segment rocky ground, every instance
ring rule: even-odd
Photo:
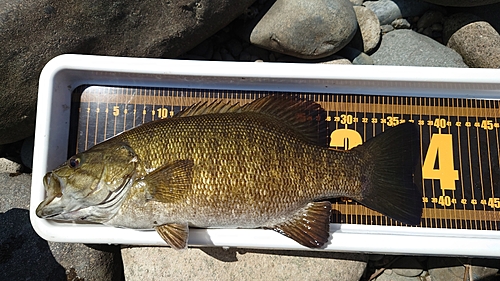
[[[126,1],[101,2],[88,0],[75,5],[66,1],[18,1],[0,0],[0,112],[3,117],[0,121],[0,243],[0,280],[166,280],[235,280],[263,279],[312,280],[497,280],[500,261],[492,259],[473,259],[450,257],[426,257],[332,253],[272,251],[209,248],[195,249],[179,252],[166,248],[130,247],[53,243],[39,238],[30,226],[28,214],[32,159],[33,130],[37,80],[40,70],[50,58],[63,53],[80,53],[207,60],[361,64],[451,67],[500,68],[500,4],[493,0],[389,0],[367,1],[358,0],[304,1],[271,0],[243,1],[233,5],[221,0],[193,1],[146,1],[141,5]]]

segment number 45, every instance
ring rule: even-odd
[[[431,138],[427,153],[425,157],[422,169],[422,177],[425,179],[435,179],[440,180],[440,188],[443,190],[455,190],[455,181],[459,180],[458,171],[454,169],[453,152],[453,143],[451,134],[434,134]],[[438,168],[435,170],[436,157],[438,161]]]

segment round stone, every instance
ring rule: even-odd
[[[375,49],[379,42],[381,37],[381,29],[379,21],[377,17],[374,12],[367,8],[362,6],[354,6],[354,11],[355,11],[359,27],[359,29],[355,36],[349,45],[362,51],[366,53],[370,53]]]
[[[252,30],[250,36],[250,42],[256,45],[266,49],[301,58],[312,59],[325,57],[333,54],[348,44],[353,37],[357,29],[357,25],[356,16],[352,4],[347,0],[334,0],[330,1],[308,0],[277,0]]]
[[[475,16],[466,14],[456,14],[446,20],[443,33],[448,46],[454,50],[462,56],[465,62],[469,67],[484,68],[500,68],[500,35],[488,22],[477,20]]]

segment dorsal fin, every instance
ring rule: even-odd
[[[254,112],[264,114],[280,120],[284,126],[287,126],[303,137],[305,141],[323,146],[327,146],[326,112],[320,105],[315,102],[299,98],[292,95],[279,94],[277,95],[270,95],[257,99],[252,102],[242,106],[238,104],[232,104],[228,102],[216,101],[209,104],[206,102],[201,102],[188,107],[174,116],[177,117],[183,117],[199,115],[225,113],[231,113]]]
[[[224,102],[221,100],[215,101],[209,104],[208,102],[199,102],[188,107],[183,110],[175,115],[175,117],[186,117],[191,116],[211,114],[224,113],[236,113],[241,112],[241,107],[238,103],[232,104],[229,102]]]

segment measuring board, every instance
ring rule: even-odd
[[[452,98],[415,97],[320,93],[286,93],[318,102],[326,110],[329,139],[327,145],[336,149],[349,149],[382,132],[386,129],[407,122],[415,123],[418,128],[420,139],[420,163],[415,172],[415,183],[421,188],[423,211],[420,227],[427,228],[498,230],[500,223],[500,159],[500,102],[496,100]],[[245,104],[265,95],[274,94],[269,91],[226,90],[208,89],[127,87],[99,86],[85,85],[73,90],[70,136],[68,156],[85,150],[123,131],[160,118],[170,118],[186,107],[201,101],[223,100],[234,103]],[[348,199],[333,200],[331,223],[339,223],[386,226],[402,226],[402,224]]]

